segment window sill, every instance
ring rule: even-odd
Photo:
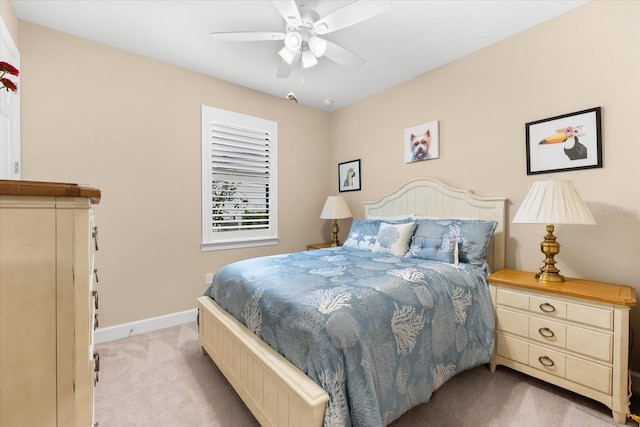
[[[274,245],[279,244],[279,238],[275,238],[257,239],[252,239],[240,241],[238,240],[201,243],[201,251],[211,251],[220,250],[235,249],[255,247]]]

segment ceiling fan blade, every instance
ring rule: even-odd
[[[355,1],[316,21],[313,27],[313,31],[317,34],[321,35],[336,31],[359,23],[369,19],[385,11],[391,7],[391,2],[387,0],[378,0],[374,1]]]
[[[272,0],[275,6],[284,19],[289,25],[294,26],[298,26],[301,22],[301,17],[297,6],[294,0]]]
[[[365,60],[354,53],[330,41],[326,41],[327,45],[327,49],[324,56],[337,63],[348,68],[356,68],[362,66],[367,62]]]
[[[263,41],[284,40],[285,36],[285,33],[279,32],[215,32],[210,34],[213,39],[217,41]]]

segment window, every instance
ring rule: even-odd
[[[277,231],[277,188],[276,173],[277,123],[267,120],[202,105],[202,250],[213,250],[277,244],[278,240]]]

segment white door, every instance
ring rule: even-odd
[[[18,85],[18,92],[8,92],[5,90],[0,90],[0,179],[12,179],[16,180],[20,179],[21,173],[20,155],[21,151],[20,142],[20,88],[19,77],[11,76],[7,76]],[[20,70],[20,54],[1,16],[0,19],[0,61],[7,62]]]

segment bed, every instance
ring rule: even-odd
[[[493,345],[494,329],[490,297],[484,278],[487,272],[503,268],[505,256],[505,198],[476,197],[471,191],[452,188],[435,180],[419,179],[408,182],[395,191],[365,205],[365,220],[355,220],[344,247],[267,257],[235,263],[222,269],[206,295],[199,298],[199,340],[202,348],[213,360],[259,422],[264,426],[387,425],[407,410],[428,400],[432,392],[457,372],[488,362]],[[457,240],[445,263],[431,258],[434,253],[425,234],[418,233],[426,227],[467,226],[491,228],[481,260],[457,252],[463,240]],[[379,220],[376,246],[385,241],[382,236],[410,233],[412,237],[404,249],[387,245],[375,250],[362,250],[363,234],[355,233],[373,225]],[[450,333],[455,343],[443,344],[443,337],[434,335],[434,324],[443,325],[445,318],[450,319]],[[277,276],[284,276],[298,284],[285,295],[278,295],[280,285],[271,285]],[[293,322],[289,314],[300,309],[290,307],[295,301],[316,310]],[[259,282],[258,290],[240,289],[240,276]],[[394,319],[390,326],[372,315],[386,310]],[[459,284],[449,290],[444,283],[449,278],[465,277],[465,285]],[[331,350],[317,350],[312,346],[327,338]],[[246,296],[242,303],[227,289],[235,287]],[[361,336],[373,337],[373,347],[358,343]],[[367,317],[360,329],[351,321],[359,316]],[[449,301],[449,309],[439,308],[438,298]],[[367,295],[373,295],[382,305],[374,307]],[[457,362],[447,361],[449,351],[457,355]],[[325,326],[317,327],[320,318],[328,319]],[[325,288],[327,282],[337,283],[337,288]],[[347,324],[349,333],[334,326]],[[343,350],[357,348],[357,356]],[[426,275],[435,285],[425,286]],[[228,276],[229,286],[218,282]],[[318,329],[329,331],[319,338]],[[224,309],[212,297],[228,305]],[[301,270],[314,271],[302,277]],[[293,349],[282,348],[290,341]],[[463,219],[442,221],[435,218]],[[257,271],[267,274],[259,279]],[[283,329],[275,333],[276,324]],[[317,329],[305,330],[309,324]],[[424,240],[417,246],[418,236]]]

